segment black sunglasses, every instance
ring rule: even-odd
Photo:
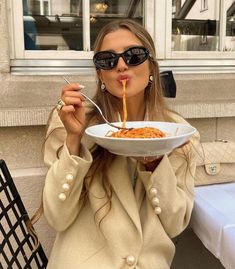
[[[137,46],[129,48],[128,49],[121,53],[117,53],[110,51],[101,51],[96,53],[93,58],[93,61],[97,69],[110,70],[115,67],[118,63],[119,58],[122,57],[125,63],[129,66],[136,66],[144,62],[149,56],[149,51],[144,47],[140,46]]]

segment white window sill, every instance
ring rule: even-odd
[[[11,60],[11,74],[16,75],[61,75],[65,74],[88,75],[94,75],[95,71],[92,60],[37,60]],[[159,64],[161,71],[168,70],[172,70],[176,74],[187,74],[194,73],[192,74],[209,73],[235,73],[235,59],[219,59],[215,60],[207,59],[172,59],[170,60],[159,60]]]

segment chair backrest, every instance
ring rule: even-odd
[[[174,98],[176,97],[176,93],[177,89],[176,84],[173,73],[172,71],[162,71],[160,74],[162,89],[163,87],[163,93],[164,97],[170,98]]]
[[[47,262],[47,258],[41,245],[35,250],[35,239],[28,230],[26,223],[30,221],[29,217],[12,178],[4,160],[0,160],[0,258],[0,269],[15,269],[13,268],[22,269],[41,269],[46,268]]]

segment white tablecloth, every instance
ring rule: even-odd
[[[196,187],[195,203],[191,221],[191,226],[194,231],[208,250],[218,258],[226,269],[235,269],[235,183],[228,183],[226,184],[221,184],[206,186]]]

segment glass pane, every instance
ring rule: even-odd
[[[40,2],[38,1],[36,1],[32,3],[32,10],[33,14],[38,15],[40,15]]]
[[[43,14],[45,15],[49,15],[49,10],[48,1],[44,1],[43,4]]]
[[[83,50],[83,36],[82,32],[83,28],[82,23],[82,0],[23,0],[24,16],[24,30],[25,50]],[[93,44],[99,29],[110,21],[116,18],[130,18],[143,24],[143,0],[124,0],[112,1],[90,0],[90,11],[91,33],[91,48]]]
[[[114,19],[121,18],[127,18],[132,19],[142,24],[143,24],[143,0],[124,0],[110,1],[94,0],[90,0],[90,14],[91,36],[90,35],[91,42],[91,48],[92,48],[97,35],[100,29],[110,21]]]
[[[24,33],[25,49],[28,50],[83,50],[82,21],[82,16],[81,12],[82,6],[82,0],[23,0],[24,20]]]
[[[227,17],[226,18],[226,30],[225,47],[225,51],[235,51],[235,1],[233,0],[226,0],[225,3],[226,7],[225,7],[227,12],[226,13]]]
[[[172,0],[172,51],[217,51],[219,46],[219,6],[220,0]]]

